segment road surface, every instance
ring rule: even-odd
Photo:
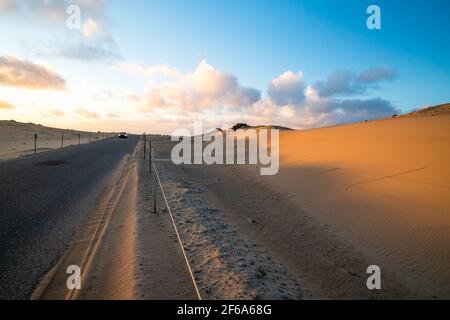
[[[131,135],[129,139],[114,139],[40,154],[36,156],[0,163],[0,299],[28,299],[39,280],[58,259],[83,221],[95,207],[98,196],[107,183],[110,176],[118,166],[122,159],[132,152],[139,138]]]

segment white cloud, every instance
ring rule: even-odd
[[[106,0],[0,0],[0,13],[15,14],[25,15],[25,16],[46,21],[65,21],[67,17],[66,10],[70,5],[75,5],[79,6],[83,14],[87,16],[105,16],[106,12]]]
[[[23,44],[29,52],[41,57],[58,57],[88,62],[96,61],[115,61],[121,59],[121,55],[120,50],[113,38],[106,33],[98,33],[92,29],[84,31],[82,33],[75,33],[70,36],[65,35],[44,39],[40,41],[28,42],[24,41]],[[90,37],[87,36],[89,33]]]
[[[297,104],[302,103],[304,99],[304,83],[302,79],[303,75],[301,72],[295,73],[291,71],[287,71],[274,79],[273,79],[268,89],[268,94],[270,98],[274,103],[278,105]]]
[[[19,3],[15,0],[0,0],[0,13],[14,13],[21,9],[20,8]]]
[[[384,67],[379,67],[377,68],[373,68],[365,70],[358,75],[357,81],[361,82],[362,83],[373,83],[388,80],[393,80],[395,79],[397,75],[396,71],[390,68]]]
[[[100,24],[96,22],[92,19],[88,19],[83,23],[82,27],[82,31],[83,35],[90,39],[92,38],[104,36],[105,32]]]
[[[107,13],[105,0],[18,0],[13,2],[9,0],[0,0],[0,14],[18,15],[26,18],[33,26],[33,28],[42,28],[42,36],[38,38],[27,39],[23,39],[23,44],[26,50],[38,56],[50,57],[55,56],[86,61],[113,60],[119,59],[121,56],[119,48],[107,26],[109,21]],[[66,11],[70,5],[76,5],[80,7],[82,25],[80,30],[72,29],[69,30],[66,23],[69,16]],[[51,28],[51,35],[46,32]]]
[[[315,84],[314,87],[322,97],[327,97],[341,95],[347,95],[366,94],[369,89],[376,89],[378,84],[381,82],[394,80],[396,76],[396,72],[390,68],[382,67],[365,70],[358,74],[348,70],[342,70],[331,73],[325,81],[320,81]]]
[[[219,71],[205,61],[202,61],[193,72],[189,72],[184,74],[178,70],[167,66],[157,66],[146,69],[144,73],[154,80],[155,77],[161,76],[165,78],[157,83],[150,83],[149,88],[142,101],[141,110],[146,111],[150,111],[160,108],[171,109],[179,111],[201,111],[210,110],[216,108],[229,108],[234,109],[238,108],[249,107],[260,99],[260,92],[255,89],[243,86],[239,84],[237,78],[232,75]],[[133,67],[133,70],[140,72],[145,69]]]
[[[98,113],[87,110],[83,108],[80,108],[76,110],[75,113],[82,118],[88,120],[98,120],[100,119],[100,115]]]
[[[139,64],[127,62],[128,63],[120,63],[117,67],[118,70],[124,72],[147,78],[148,81],[153,82],[170,78],[179,78],[182,74],[178,69],[169,65],[165,64],[152,66],[148,68],[145,68]]]
[[[22,60],[13,56],[0,56],[0,84],[14,87],[18,87],[32,89],[52,89],[61,90],[65,89],[66,83],[62,77],[48,67],[26,60]]]

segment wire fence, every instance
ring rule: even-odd
[[[50,141],[54,144],[52,148],[48,147],[49,140],[40,140],[40,134],[35,132],[33,139],[33,146],[34,144],[33,153],[34,155],[38,154],[40,149],[45,151],[58,149],[62,149],[66,147],[94,143],[117,137],[117,133],[89,132],[73,132],[61,131],[59,139],[54,139]]]
[[[143,146],[144,160],[147,160],[147,151],[148,149],[148,161],[149,171],[152,177],[153,183],[153,212],[157,215],[157,195],[158,185],[165,205],[170,219],[172,224],[183,256],[195,291],[196,296],[198,300],[202,300],[202,298],[188,258],[180,235],[167,198],[159,175],[155,163],[155,151],[152,145],[152,140],[147,138],[147,137],[144,133],[143,138]],[[147,143],[148,141],[149,147],[147,148]]]

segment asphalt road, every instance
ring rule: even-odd
[[[32,157],[0,163],[0,299],[28,299],[39,280],[51,267],[64,251],[74,233],[80,226],[83,220],[95,207],[96,198],[108,182],[108,177],[119,164],[122,158],[132,152],[138,140],[138,136],[130,136],[130,139],[115,139],[44,153]]]

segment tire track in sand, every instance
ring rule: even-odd
[[[135,169],[135,162],[136,154],[140,144],[138,144],[132,153],[126,158],[124,158],[113,176],[110,183],[99,198],[96,207],[95,212],[88,218],[83,227],[74,238],[75,240],[66,252],[59,260],[56,264],[41,280],[35,289],[31,297],[32,300],[42,299],[71,300],[75,300],[81,295],[84,297],[89,296],[89,288],[96,288],[97,291],[99,287],[90,282],[86,288],[86,280],[89,278],[95,282],[96,275],[91,275],[92,266],[103,243],[106,234],[111,225],[111,221],[117,212],[121,201],[123,201],[124,193],[129,181],[130,177]],[[66,272],[68,266],[75,265],[80,266],[81,272],[81,290],[68,290],[66,283],[69,276]],[[131,296],[121,298],[126,299],[134,298]],[[104,296],[100,297],[95,297],[95,293],[93,298],[105,298]],[[133,278],[126,280],[133,282]],[[117,279],[110,279],[111,282]]]

